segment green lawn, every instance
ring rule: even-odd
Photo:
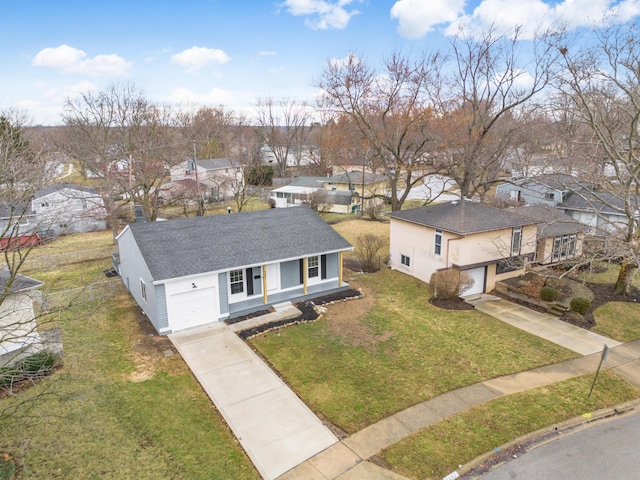
[[[123,292],[115,297],[102,301],[76,305],[56,316],[50,315],[44,329],[57,325],[62,327],[64,346],[64,366],[51,376],[32,387],[0,401],[0,473],[5,453],[17,466],[17,479],[35,478],[60,479],[72,478],[139,479],[175,478],[196,479],[258,479],[259,476],[219,414],[178,354],[167,357],[161,352],[171,347],[166,338],[152,335],[148,321],[141,314],[128,293]],[[30,272],[33,276],[59,287],[72,288],[105,276],[101,272],[105,266],[99,262],[83,262],[48,272]],[[79,235],[77,244],[69,237],[67,248],[73,251],[85,240]],[[18,413],[2,419],[4,411],[21,404]]]
[[[440,479],[454,471],[461,465],[512,440],[550,425],[597,410],[640,397],[640,391],[626,381],[610,371],[603,371],[599,377],[591,397],[586,398],[593,380],[593,375],[574,378],[545,387],[500,398],[473,408],[428,427],[385,450],[381,456],[395,471],[410,478],[421,479]]]
[[[479,312],[442,310],[427,303],[431,293],[423,282],[395,271],[384,269],[377,273],[358,276],[363,286],[375,292],[375,306],[358,322],[377,342],[367,345],[361,345],[335,333],[326,321],[294,326],[253,339],[252,345],[265,356],[308,405],[348,432],[352,433],[400,410],[453,389],[495,377],[575,357],[574,353],[516,329]]]
[[[620,267],[619,265],[605,262],[594,262],[593,266],[595,271],[590,271],[588,270],[581,272],[577,275],[577,279],[580,280],[592,283],[609,283],[614,284],[617,279]],[[636,274],[633,281],[633,285],[638,288],[640,288],[640,274]],[[604,271],[597,271],[602,270]]]
[[[628,302],[610,302],[596,309],[593,314],[596,325],[590,330],[621,342],[628,342],[640,339],[640,304]]]

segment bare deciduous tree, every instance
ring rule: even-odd
[[[288,98],[276,100],[269,98],[257,100],[257,126],[255,130],[257,136],[262,144],[270,149],[276,160],[279,176],[286,176],[287,164],[290,158],[294,157],[298,167],[306,150],[310,124],[310,113],[307,103]]]
[[[133,84],[114,84],[99,93],[87,92],[77,97],[66,99],[63,116],[67,129],[64,148],[83,165],[83,169],[99,179],[101,192],[104,198],[109,222],[116,233],[117,220],[122,211],[122,201],[141,204],[148,219],[155,220],[158,211],[161,187],[168,175],[168,167],[182,159],[189,146],[182,141],[173,127],[172,113],[169,108],[153,104]]]
[[[599,227],[607,237],[607,255],[623,260],[616,284],[616,291],[628,293],[631,287],[632,280],[640,265],[640,200],[638,196],[640,183],[640,80],[640,38],[637,24],[625,24],[595,31],[595,43],[591,47],[581,48],[562,37],[555,45],[561,55],[564,69],[557,81],[557,87],[569,101],[566,106],[582,125],[587,127],[592,133],[590,160],[595,170],[601,172],[596,188],[590,191],[577,191],[599,216]],[[605,212],[613,212],[624,218],[623,222],[613,222]]]
[[[20,274],[32,250],[40,241],[38,235],[40,229],[46,230],[48,226],[37,222],[32,207],[33,193],[51,180],[49,168],[40,151],[34,151],[25,137],[26,118],[17,112],[1,112],[0,117],[0,251],[4,264],[0,269],[0,389],[10,392],[16,382],[36,379],[48,373],[55,362],[38,327],[33,306],[32,289],[39,283]],[[17,409],[26,406],[21,404],[14,408],[0,408],[0,420],[15,414]]]
[[[554,60],[553,50],[546,43],[536,39],[530,42],[531,48],[525,52],[519,37],[520,30],[516,29],[511,37],[497,34],[495,29],[491,28],[479,38],[466,35],[463,30],[452,42],[452,72],[444,76],[444,81],[436,85],[430,92],[437,110],[438,158],[444,173],[456,181],[462,197],[472,198],[476,194],[483,196],[487,189],[496,182],[502,173],[506,158],[518,149],[533,108],[530,101],[548,85],[553,73],[552,67]]]
[[[317,85],[324,91],[320,106],[335,119],[345,116],[350,119],[360,139],[372,153],[373,161],[389,178],[389,192],[384,195],[394,211],[400,210],[410,191],[417,184],[430,172],[430,154],[435,148],[430,128],[433,116],[432,104],[428,94],[431,85],[438,82],[442,60],[438,53],[414,62],[399,54],[393,55],[385,60],[383,72],[378,73],[361,58],[350,53],[343,62],[329,61]]]

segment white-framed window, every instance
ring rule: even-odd
[[[308,258],[307,262],[308,270],[308,278],[315,278],[319,277],[320,273],[319,258],[318,256],[313,256]]]
[[[408,267],[410,266],[410,257],[403,254],[401,254],[401,264]]]
[[[145,282],[141,279],[140,280],[141,295],[146,304],[147,300],[147,295],[146,286]]]
[[[234,270],[229,272],[230,284],[231,294],[238,294],[244,292],[244,279],[243,270],[239,269],[240,270]]]
[[[557,260],[569,258],[575,256],[576,252],[576,241],[577,243],[576,235],[567,235],[559,237],[555,237],[553,241],[552,254],[552,260]]]
[[[512,229],[511,250],[511,255],[519,255],[521,250],[522,234],[522,227],[515,227]]]
[[[441,255],[442,253],[442,246],[443,232],[440,230],[435,230],[435,241],[434,254],[437,255]]]

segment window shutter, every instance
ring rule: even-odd
[[[321,255],[321,279],[325,279],[327,278],[326,265],[326,255]]]
[[[304,284],[304,263],[303,259],[300,259],[299,262],[299,268],[300,280],[300,284]]]
[[[247,296],[248,295],[249,296],[254,294],[252,268],[248,268],[247,267],[246,272]]]

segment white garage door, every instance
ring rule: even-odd
[[[474,282],[473,286],[467,291],[462,293],[463,296],[466,296],[480,294],[484,292],[485,272],[485,266],[467,270],[463,271],[470,275]]]
[[[170,326],[174,332],[187,328],[198,326],[217,321],[217,304],[215,295],[216,291],[215,287],[193,289],[183,293],[171,295],[169,299],[169,306]]]

